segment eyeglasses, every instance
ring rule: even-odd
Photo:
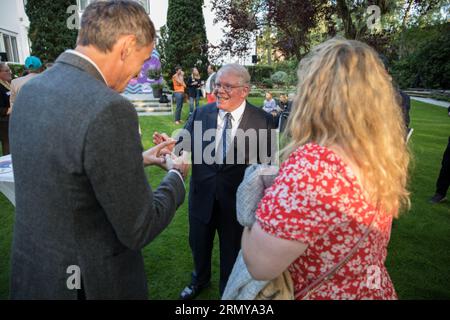
[[[1,70],[0,72],[5,72],[9,73],[13,72],[9,69],[5,69],[7,70]]]
[[[230,93],[233,89],[237,88],[244,87],[243,85],[236,86],[228,85],[223,85],[219,83],[215,83],[214,86],[215,91],[217,91],[221,89],[222,88],[225,92]]]

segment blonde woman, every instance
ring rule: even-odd
[[[386,259],[392,220],[399,215],[400,208],[409,206],[409,194],[406,188],[409,156],[404,140],[399,138],[406,134],[401,112],[391,80],[374,50],[363,43],[334,38],[316,47],[300,64],[298,73],[299,79],[297,92],[287,130],[292,140],[283,152],[285,160],[273,185],[266,190],[256,212],[257,223],[250,229],[245,228],[242,244],[244,259],[251,274],[256,280],[271,280],[288,268],[293,279],[296,299],[397,299],[396,292],[384,264]]]

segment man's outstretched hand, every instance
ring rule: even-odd
[[[170,155],[171,151],[169,151],[175,147],[175,141],[169,140],[170,141],[165,141],[158,144],[154,147],[144,152],[143,153],[143,160],[144,166],[156,165],[166,170],[167,170],[166,165],[166,155]]]
[[[155,132],[153,135],[153,143],[156,145],[160,145],[160,144],[165,142],[172,141],[173,143],[166,147],[161,151],[165,153],[165,154],[169,154],[173,152],[175,145],[176,140],[170,137],[165,133],[161,133]]]

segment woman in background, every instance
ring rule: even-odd
[[[9,155],[9,137],[8,132],[9,124],[10,102],[11,87],[10,85],[12,78],[11,70],[7,64],[3,62],[0,62],[0,139],[2,146],[2,155]]]
[[[192,70],[192,74],[188,77],[187,83],[189,99],[190,109],[190,116],[194,111],[194,105],[195,103],[195,108],[198,108],[201,95],[201,88],[203,84],[200,74],[197,68],[195,66]]]
[[[251,229],[245,228],[242,245],[244,258],[251,275],[258,280],[272,280],[288,268],[293,279],[296,299],[396,299],[397,295],[386,268],[385,263],[393,218],[397,217],[401,208],[409,206],[409,193],[406,188],[409,156],[405,140],[398,138],[406,134],[402,116],[390,78],[376,52],[368,46],[360,42],[334,38],[316,47],[300,64],[298,73],[299,81],[291,115],[287,129],[291,141],[284,151],[284,161],[272,186],[268,188],[256,211],[257,222]]]

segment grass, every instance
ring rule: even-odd
[[[449,273],[450,259],[450,202],[432,206],[427,203],[428,198],[433,194],[442,156],[450,131],[450,120],[447,116],[446,109],[413,101],[411,113],[412,126],[415,130],[410,143],[414,154],[414,166],[411,171],[412,209],[403,215],[394,224],[388,253],[387,266],[400,299],[450,299],[450,277]],[[143,251],[149,287],[149,298],[154,299],[177,299],[180,291],[189,282],[192,269],[192,262],[188,239],[188,215],[187,200],[178,211],[171,225],[148,246]],[[14,214],[14,208],[4,196],[0,193],[0,299],[8,299],[9,266]],[[171,116],[143,117],[140,122],[143,133],[143,143],[145,148],[151,147],[151,136],[154,131],[170,133],[177,128]],[[211,287],[203,292],[198,299],[218,299],[218,275],[219,271],[218,256],[218,244],[216,239],[212,264],[213,275]],[[146,170],[151,186],[155,189],[165,173],[155,167]],[[250,98],[251,102],[257,105],[262,105],[262,98]],[[188,107],[184,106],[183,119],[186,119]]]

